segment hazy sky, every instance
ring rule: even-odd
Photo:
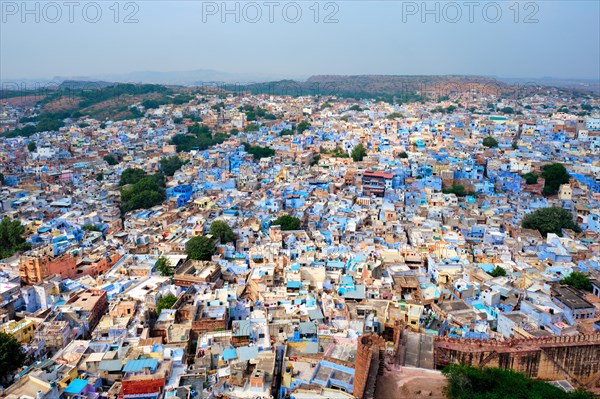
[[[472,74],[508,77],[551,77],[600,79],[600,1],[558,1],[546,0],[531,2],[497,1],[469,2],[351,1],[317,2],[311,1],[241,2],[163,1],[152,0],[118,3],[119,15],[115,13],[114,1],[77,1],[70,17],[70,8],[61,1],[26,3],[32,13],[26,14],[21,2],[1,0],[0,43],[0,78],[4,80],[20,78],[50,78],[56,76],[78,76],[139,71],[168,71],[208,69],[230,72],[268,73],[292,76],[319,74]],[[135,23],[124,23],[125,16],[133,12]],[[228,15],[223,12],[224,5],[233,11]],[[332,23],[323,21],[333,12]],[[431,13],[422,12],[425,6]],[[103,14],[97,17],[98,7]],[[271,9],[273,22],[269,21]]]

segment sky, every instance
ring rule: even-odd
[[[0,22],[0,80],[50,78],[57,76],[92,76],[142,71],[180,71],[206,69],[236,73],[252,73],[294,77],[321,74],[382,74],[417,75],[450,74],[534,78],[542,77],[600,79],[600,1],[456,1],[312,1],[174,1],[149,0],[128,2],[102,1],[74,1],[73,5],[58,2],[27,2],[2,0]]]

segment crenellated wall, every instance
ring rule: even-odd
[[[592,387],[600,387],[600,334],[565,337],[549,337],[525,339],[512,339],[504,341],[491,341],[458,339],[443,337],[436,338],[434,345],[434,354],[436,367],[440,368],[451,363],[461,363],[479,367],[497,367],[522,372],[531,377],[546,380],[554,380],[567,379],[576,384]]]

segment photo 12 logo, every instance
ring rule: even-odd
[[[401,17],[403,23],[416,21],[423,23],[458,23],[463,22],[474,23],[478,22],[495,23],[503,21],[511,21],[515,23],[525,23],[529,24],[538,23],[539,5],[537,2],[527,1],[517,1],[513,2],[507,1],[502,1],[498,2],[492,1],[481,2],[477,1],[456,2],[452,1],[428,1],[424,2],[408,1],[403,1],[401,5],[402,6]]]
[[[225,23],[276,23],[280,22],[291,23],[297,23],[303,21],[330,24],[338,23],[339,5],[335,2],[315,2],[311,3],[303,2],[285,2],[269,1],[261,2],[245,1],[241,2],[233,1],[222,2],[204,1],[201,8],[201,21],[204,23],[214,22]]]
[[[0,6],[1,20],[3,24],[14,23],[48,23],[52,24],[61,23],[74,23],[78,22],[93,23],[97,23],[101,21],[111,21],[115,23],[125,23],[130,24],[139,22],[138,15],[140,8],[138,2],[89,2],[67,1],[62,2],[46,1],[0,1]]]

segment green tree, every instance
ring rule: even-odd
[[[537,184],[538,178],[539,176],[536,174],[532,172],[530,172],[525,174],[524,173],[523,177],[526,181],[526,184],[529,185]]]
[[[553,195],[559,192],[560,185],[564,184],[569,183],[570,176],[563,164],[557,163],[553,164],[548,164],[543,167],[542,176],[545,180],[545,183],[543,191],[545,195]]]
[[[451,188],[447,189],[443,189],[442,192],[445,194],[454,194],[458,197],[464,197],[468,194],[464,186],[457,184],[453,184]]]
[[[498,143],[496,139],[490,136],[487,137],[483,139],[483,145],[489,148],[493,148],[498,146]]]
[[[551,207],[547,208],[541,208],[527,215],[523,218],[522,225],[523,228],[538,230],[544,237],[549,233],[561,235],[561,229],[570,229],[579,232],[580,228],[574,221],[571,212],[565,209],[557,207]]]
[[[146,175],[145,172],[138,169],[128,169],[121,175],[121,184],[126,183],[120,190],[121,198],[121,212],[124,214],[130,211],[138,209],[148,209],[163,202],[166,198],[165,191],[165,185],[164,176],[161,172],[153,175]]]
[[[161,276],[172,276],[174,273],[174,269],[173,267],[167,258],[163,256],[162,256],[157,259],[157,260],[155,264],[155,269],[159,272]]]
[[[174,155],[169,157],[163,157],[160,161],[160,167],[163,173],[168,176],[173,176],[177,170],[179,170],[185,163],[185,161],[181,160],[178,156]]]
[[[514,109],[511,107],[505,107],[500,110],[503,113],[508,114],[512,114],[514,113]]]
[[[244,128],[244,132],[251,132],[258,131],[260,129],[258,125],[256,124],[249,124]]]
[[[0,332],[0,381],[4,378],[8,381],[8,377],[16,370],[23,366],[26,357],[22,350],[22,346],[13,335],[4,332]]]
[[[299,230],[301,226],[301,220],[293,216],[289,215],[284,215],[279,217],[270,224],[273,226],[280,226],[283,231],[295,230]]]
[[[566,392],[560,388],[543,381],[534,380],[521,373],[506,369],[492,368],[481,368],[458,364],[450,364],[441,372],[446,376],[448,383],[446,394],[449,399],[527,399],[531,398],[538,399],[591,399],[595,397],[592,393],[582,390],[578,390],[574,392]]]
[[[491,276],[496,277],[506,276],[506,274],[507,274],[505,269],[499,266],[496,266],[492,272],[490,274]]]
[[[99,226],[92,224],[85,224],[82,226],[82,230],[87,231],[92,231],[101,232],[102,230]]]
[[[28,151],[31,152],[35,152],[37,148],[36,142],[32,141],[30,141],[27,146]]]
[[[8,258],[16,252],[22,252],[30,249],[31,245],[27,243],[23,236],[25,229],[18,220],[12,220],[6,216],[0,223],[0,259]]]
[[[590,278],[586,275],[580,272],[573,272],[559,281],[562,284],[568,285],[581,290],[590,291],[592,290],[592,284]]]
[[[403,151],[399,153],[399,157],[400,159],[404,159],[408,158],[408,154],[404,151]]]
[[[310,128],[311,124],[304,120],[303,120],[296,126],[296,129],[298,133],[302,133],[306,130]]]
[[[352,150],[351,155],[352,159],[356,162],[362,161],[366,155],[366,150],[361,142]]]
[[[160,299],[157,305],[157,315],[161,315],[160,314],[163,309],[169,309],[176,303],[177,299],[176,295],[171,294],[167,294]]]
[[[214,221],[210,226],[209,233],[214,237],[219,239],[222,244],[234,241],[234,234],[231,228],[226,222],[222,221]]]
[[[108,165],[113,166],[118,164],[119,163],[115,156],[111,154],[107,155],[106,154],[103,158],[105,162],[107,162]]]
[[[211,260],[212,256],[215,252],[216,248],[213,240],[205,236],[193,236],[186,244],[186,253],[190,259],[197,260]]]
[[[0,184],[4,184],[5,180],[4,174],[0,172]]]
[[[392,119],[400,119],[404,117],[402,114],[395,112],[392,113],[387,115],[386,118],[387,119],[391,120]]]
[[[101,172],[96,175],[96,180],[98,181],[102,181],[104,178],[103,172],[102,174]]]
[[[258,146],[254,146],[250,145],[247,143],[243,143],[246,152],[247,152],[252,155],[255,160],[258,160],[262,158],[271,157],[275,155],[275,150],[269,147]]]
[[[120,184],[121,186],[129,184],[133,184],[135,183],[146,176],[146,172],[140,169],[132,168],[127,168],[122,172],[119,185]]]

